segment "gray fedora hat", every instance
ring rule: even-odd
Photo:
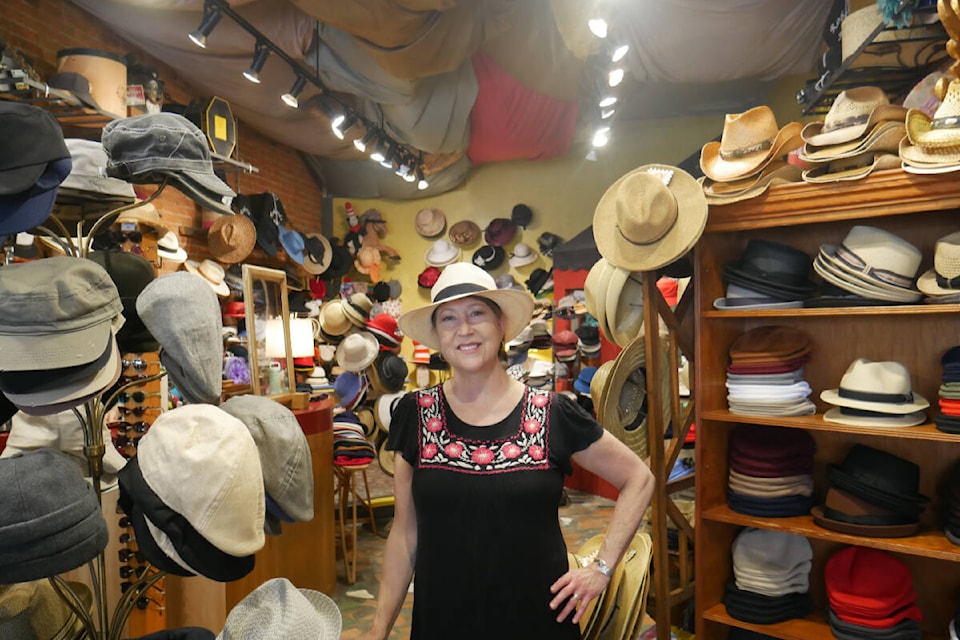
[[[216,640],[272,640],[279,637],[288,640],[339,640],[342,627],[342,616],[336,603],[326,595],[318,591],[306,589],[297,589],[287,578],[274,578],[263,583],[237,604],[227,616],[224,628]]]

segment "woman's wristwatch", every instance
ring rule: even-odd
[[[597,557],[593,564],[599,572],[608,578],[612,576],[613,570],[602,558]]]

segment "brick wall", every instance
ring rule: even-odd
[[[191,87],[179,77],[175,70],[154,58],[146,51],[120,38],[96,18],[64,0],[4,0],[0,22],[0,37],[27,57],[43,80],[57,72],[57,51],[64,48],[88,47],[120,54],[134,53],[141,62],[158,68],[167,93],[174,102],[186,104],[194,97],[205,95],[202,87]],[[267,139],[241,121],[237,126],[237,148],[236,157],[259,168],[258,174],[227,173],[227,182],[236,191],[244,193],[274,192],[278,194],[293,225],[302,232],[320,232],[321,192],[296,150]],[[168,226],[180,234],[182,244],[193,259],[201,260],[208,256],[204,234],[191,234],[190,230],[201,227],[202,210],[192,201],[172,188],[167,188],[155,202]],[[140,196],[152,193],[153,187],[136,187]]]

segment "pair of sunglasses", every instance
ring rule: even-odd
[[[125,435],[121,435],[116,438],[116,442],[117,446],[121,448],[132,447],[136,447],[138,444],[142,436],[130,437]]]
[[[159,411],[159,409],[154,407],[138,406],[129,407],[118,405],[117,408],[121,415],[125,417],[131,414],[136,417],[139,418],[143,416],[150,411]]]
[[[132,430],[137,433],[144,434],[150,428],[150,424],[144,421],[141,421],[133,423],[122,423],[125,431],[128,430]]]
[[[151,392],[137,391],[131,392],[126,391],[119,393],[117,399],[119,404],[126,404],[132,401],[133,403],[142,404],[147,397],[155,396],[159,396],[160,392]]]
[[[132,367],[135,371],[142,372],[146,371],[151,363],[141,357],[137,357],[132,359],[124,358],[121,360],[122,368],[127,369]]]

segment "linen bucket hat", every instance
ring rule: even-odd
[[[598,202],[593,219],[593,234],[599,252],[606,260],[627,271],[647,271],[666,266],[687,253],[697,242],[705,227],[707,218],[707,203],[701,187],[689,174],[676,167],[652,164],[642,166],[627,173],[610,186]]]
[[[287,578],[274,578],[263,583],[237,604],[227,616],[224,627],[216,640],[272,640],[280,638],[287,640],[339,640],[343,620],[336,603],[322,592],[306,589],[297,589]]]
[[[398,325],[404,334],[434,350],[439,350],[439,346],[433,326],[432,317],[436,308],[444,303],[474,295],[486,298],[499,306],[504,328],[504,340],[509,341],[516,337],[529,323],[534,307],[533,299],[523,291],[511,289],[498,289],[492,276],[480,268],[469,263],[454,263],[445,269],[432,287],[430,304],[407,312],[399,318]]]
[[[103,129],[102,142],[108,156],[107,174],[134,183],[160,183],[169,177],[173,186],[205,208],[228,215],[233,213],[229,206],[230,202],[236,195],[231,188],[214,174],[208,141],[199,128],[183,116],[168,112],[152,113],[110,121]]]
[[[701,150],[700,165],[703,172],[709,179],[719,182],[731,181],[760,171],[769,163],[803,144],[800,135],[803,127],[799,122],[791,122],[782,128],[778,127],[774,113],[770,107],[762,105],[739,114],[726,114],[721,140],[708,142]]]

